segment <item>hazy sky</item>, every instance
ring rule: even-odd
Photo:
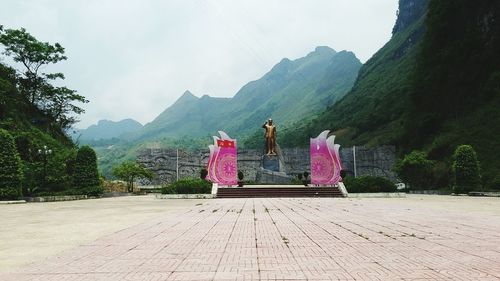
[[[188,89],[199,97],[205,94],[213,96],[231,97],[246,83],[259,78],[284,57],[294,59],[304,56],[318,46],[328,46],[338,50],[352,50],[363,63],[390,39],[392,27],[395,21],[398,0],[156,0],[66,0],[1,0],[0,23],[6,28],[24,28],[41,41],[58,42],[64,46],[69,59],[45,71],[62,72],[67,76],[64,85],[77,90],[91,101],[83,107],[87,110],[76,127],[84,128],[102,119],[119,120],[130,117],[142,123],[150,122]]]

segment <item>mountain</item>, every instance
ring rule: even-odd
[[[143,125],[140,123],[132,119],[125,119],[120,121],[116,122],[108,120],[100,120],[96,125],[92,125],[85,129],[78,130],[76,137],[80,140],[93,140],[110,139],[119,137],[127,133],[132,133],[142,129]]]
[[[277,124],[282,126],[302,119],[322,110],[346,94],[354,82],[361,64],[354,54],[346,51],[338,52],[328,47],[317,47],[314,51],[303,57],[295,60],[283,59],[261,78],[255,81],[250,82],[241,88],[233,98],[216,98],[205,95],[199,98],[187,91],[172,105],[151,122],[145,125],[143,129],[132,136],[131,140],[150,140],[165,137],[198,137],[212,134],[218,130],[224,130],[233,136],[244,134],[255,131],[269,117],[273,118]]]
[[[463,0],[456,1],[422,0],[400,0],[398,16],[391,40],[381,49],[360,69],[358,77],[352,89],[345,97],[307,124],[296,124],[281,135],[281,146],[306,145],[307,139],[302,136],[315,136],[324,129],[335,130],[339,143],[346,145],[367,145],[396,144],[401,155],[416,149],[423,150],[428,153],[429,157],[450,167],[452,152],[458,144],[471,144],[476,150],[482,166],[483,180],[486,186],[493,182],[500,183],[500,112],[500,53],[500,2],[491,0],[478,2]]]
[[[254,132],[268,117],[272,117],[278,125],[285,126],[299,120],[305,119],[314,114],[322,111],[330,104],[343,97],[352,86],[357,76],[361,64],[352,52],[343,51],[338,53],[327,47],[317,47],[315,51],[300,59],[293,61],[285,59],[275,66],[272,70],[259,80],[249,83],[242,88],[232,100],[233,114],[230,114],[235,122],[226,125],[227,131],[246,132]]]
[[[295,126],[287,130],[286,137],[281,140],[281,144],[287,146],[301,146],[306,144],[309,138],[300,138],[294,137],[304,135],[313,136],[326,129],[338,130],[337,139],[345,145],[356,144],[363,144],[374,145],[384,143],[394,143],[400,136],[403,126],[403,120],[409,109],[410,95],[415,66],[417,62],[417,56],[421,40],[425,30],[425,13],[428,1],[401,0],[397,19],[391,39],[363,65],[351,90],[348,94],[309,123]]]
[[[340,99],[349,91],[356,79],[361,63],[352,52],[344,51],[338,52],[328,47],[318,47],[306,56],[295,60],[283,59],[262,77],[243,86],[233,98],[217,98],[206,95],[198,98],[189,91],[185,91],[181,97],[151,122],[138,131],[122,135],[119,140],[95,142],[90,143],[99,155],[99,165],[105,176],[111,176],[111,167],[123,160],[134,158],[139,149],[155,147],[179,147],[189,149],[206,147],[211,138],[218,130],[224,130],[231,136],[242,140],[241,144],[248,143],[245,139],[255,132],[261,131],[260,127],[270,116],[281,129],[297,121],[309,119],[325,109],[329,105]]]
[[[196,97],[189,91],[185,91],[183,95],[171,106],[163,112],[151,122],[145,125],[143,129],[132,136],[133,140],[153,140],[157,138],[168,136],[169,137],[198,136],[203,135],[209,131],[208,124],[213,120],[210,116],[218,117],[219,111],[227,106],[230,99],[226,98],[216,98],[205,95],[200,98]]]

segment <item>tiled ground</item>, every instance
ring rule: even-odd
[[[37,263],[20,268],[17,273],[0,274],[0,280],[22,281],[27,280],[271,280],[500,280],[500,217],[495,215],[431,208],[415,205],[410,208],[403,203],[389,204],[384,200],[361,201],[342,199],[229,199],[225,200],[211,200],[199,205],[190,207],[175,215],[169,215],[149,223],[137,225]]]

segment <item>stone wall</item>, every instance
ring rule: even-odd
[[[142,184],[152,184],[158,185],[175,181],[177,178],[177,164],[178,166],[178,178],[191,177],[199,177],[201,169],[206,167],[209,155],[208,151],[198,151],[190,152],[181,150],[169,149],[145,149],[138,153],[137,160],[157,175],[152,183],[148,182]],[[397,179],[392,171],[395,161],[395,146],[381,146],[376,148],[356,147],[356,172],[357,176],[365,175],[382,176],[387,177],[394,181]],[[281,167],[281,171],[289,175],[294,175],[307,171],[309,172],[310,161],[308,148],[279,149]],[[245,177],[245,181],[256,181],[258,172],[261,171],[263,156],[262,150],[254,149],[238,149],[238,169],[243,171]],[[341,148],[340,154],[343,167],[349,175],[354,175],[353,148]]]
[[[361,176],[365,175],[386,177],[394,182],[398,181],[393,169],[396,159],[395,150],[395,146],[385,145],[387,146],[382,146],[371,148],[360,146],[344,148],[341,147],[340,154],[343,168],[347,173],[349,175],[354,176],[354,151],[355,149],[356,161],[356,176]]]

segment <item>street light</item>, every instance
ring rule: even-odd
[[[47,156],[51,154],[52,154],[52,150],[50,149],[45,145],[44,144],[43,149],[38,149],[38,154],[42,156],[43,157],[44,165],[43,185],[44,189],[46,184],[47,170]]]

